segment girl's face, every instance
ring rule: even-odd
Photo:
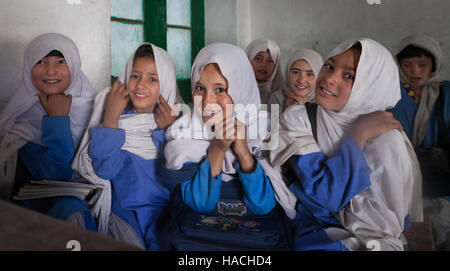
[[[227,80],[222,74],[217,64],[213,63],[205,66],[198,81],[195,85],[193,94],[194,98],[196,97],[200,98],[199,103],[195,105],[197,111],[202,113],[203,120],[212,126],[223,121],[224,118],[230,116],[234,112],[233,103],[232,98],[227,94],[228,87]]]
[[[257,81],[261,83],[266,81],[269,79],[273,72],[275,67],[275,63],[270,54],[269,50],[266,51],[262,51],[257,54],[251,62],[255,75]]]
[[[301,59],[294,62],[290,68],[288,78],[288,83],[291,90],[298,96],[305,96],[314,90],[315,88],[316,79],[313,71],[311,67],[307,61]]]
[[[356,76],[356,71],[360,56],[360,51],[354,48],[352,48],[342,53],[327,60],[326,60],[318,76],[316,87],[316,103],[328,110],[339,111],[343,109],[350,96],[352,87]]]
[[[152,113],[155,105],[156,105],[160,87],[159,80],[154,59],[149,57],[139,57],[134,60],[132,69],[128,83],[129,96],[132,103],[137,113]]]
[[[68,67],[64,58],[55,56],[48,56],[43,58],[36,63],[31,70],[31,77],[33,85],[41,92],[48,95],[59,94],[63,93],[70,86],[71,80],[71,76],[70,71]]]
[[[424,56],[418,57],[412,57],[401,59],[400,66],[403,72],[409,80],[413,87],[422,87],[429,79],[432,72],[432,59],[428,57]]]

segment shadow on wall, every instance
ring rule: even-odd
[[[26,45],[17,42],[11,41],[0,42],[0,87],[1,85],[0,94],[0,114],[12,96],[22,83],[23,79],[24,51],[25,52]]]

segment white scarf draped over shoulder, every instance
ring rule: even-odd
[[[415,116],[411,142],[415,148],[419,148],[426,134],[431,113],[434,106],[439,95],[440,72],[443,65],[443,53],[437,41],[430,37],[425,35],[411,35],[401,40],[398,46],[397,53],[398,54],[409,45],[413,45],[424,49],[433,55],[436,69],[431,73],[429,78],[422,87],[421,98]],[[401,82],[407,84],[411,85],[411,83],[400,67],[400,63],[398,62]]]
[[[404,223],[407,216],[413,221],[422,221],[423,217],[421,190],[421,175],[419,165],[412,146],[405,133],[393,130],[367,142],[363,152],[370,170],[371,186],[366,189],[356,196],[338,213],[334,214],[343,228],[328,228],[326,231],[330,239],[342,241],[346,247],[352,250],[366,249],[371,242],[377,242],[381,250],[402,250],[403,246],[399,238],[404,228]],[[326,156],[331,156],[358,116],[380,110],[385,110],[394,106],[400,98],[400,88],[398,70],[394,60],[389,52],[380,44],[370,39],[363,38],[344,41],[326,59],[341,54],[357,43],[361,44],[362,50],[356,73],[356,78],[349,98],[343,109],[338,112],[327,110],[319,106],[317,113],[317,131],[318,139],[317,146],[314,145],[311,128],[304,105],[294,105],[284,112],[281,122],[284,130],[280,132],[282,144],[286,147],[277,149],[271,156],[271,161],[275,164],[284,163],[292,154],[306,154],[314,151],[318,147]]]
[[[89,182],[98,186],[99,192],[89,204],[95,216],[99,222],[99,231],[103,234],[107,235],[111,231],[109,230],[111,209],[111,185],[109,180],[105,180],[97,176],[92,166],[92,160],[89,156],[89,151],[90,137],[89,128],[100,126],[102,123],[106,98],[110,90],[110,86],[100,92],[95,99],[95,103],[94,110],[83,138],[77,153],[72,164],[72,168],[78,172],[83,178]],[[158,157],[158,152],[152,140],[152,131],[157,128],[153,113],[135,113],[121,116],[118,123],[118,128],[125,130],[126,137],[125,142],[122,148],[145,159],[154,159]],[[165,98],[171,107],[174,105],[178,92],[176,84],[175,67],[173,60],[167,52],[151,43],[157,70],[160,87],[159,95]],[[132,69],[135,51],[129,58],[124,70],[119,80],[127,85]]]
[[[273,73],[266,82],[261,83],[257,83],[259,88],[261,99],[261,103],[265,104],[273,92],[282,88],[284,79],[281,71],[280,64],[281,59],[279,46],[273,41],[268,39],[256,39],[251,42],[247,47],[245,51],[250,62],[254,59],[257,54],[262,51],[266,52],[268,49],[275,64],[275,67]]]
[[[70,72],[71,79],[69,87],[63,93],[67,95],[72,95],[72,102],[69,114],[70,120],[70,127],[75,148],[78,146],[92,111],[94,98],[97,93],[81,69],[81,59],[76,44],[69,38],[61,34],[55,33],[47,33],[38,36],[31,41],[26,50],[24,62],[23,81],[19,88],[14,94],[0,116],[0,163],[1,167],[0,178],[0,187],[8,193],[4,193],[7,197],[11,186],[14,179],[16,154],[19,149],[28,142],[32,142],[36,144],[43,145],[41,140],[42,130],[42,119],[47,114],[43,108],[36,95],[40,92],[34,85],[31,78],[31,71],[35,64],[53,50],[57,50],[61,52],[64,57]]]
[[[258,125],[267,121],[267,112],[260,109],[260,95],[252,67],[243,50],[234,45],[223,43],[212,43],[201,50],[197,56],[192,67],[191,86],[193,91],[196,83],[200,78],[201,73],[207,64],[216,63],[219,67],[222,74],[226,79],[228,84],[227,92],[234,102],[235,116],[238,120],[247,126],[247,140],[250,151],[257,159],[265,173],[269,178],[274,189],[276,199],[290,217],[295,217],[295,206],[296,198],[283,182],[279,167],[272,167],[268,161],[263,157],[261,152],[262,144],[267,132]],[[166,132],[166,137],[169,141],[166,145],[164,152],[166,160],[166,168],[178,171],[186,162],[199,162],[206,156],[210,141],[203,131],[202,115],[195,110],[191,110],[191,114],[178,119]],[[235,154],[229,149],[226,153],[222,169],[223,170],[222,181],[229,181],[236,172]],[[237,112],[238,105],[254,107],[255,111],[248,111],[247,118]],[[256,137],[249,136],[253,131]]]

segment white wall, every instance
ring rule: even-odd
[[[204,0],[212,4],[205,5],[206,13],[206,28],[212,25],[235,30],[220,32],[216,30],[207,31],[205,37],[207,43],[220,40],[236,44],[243,48],[253,39],[262,38],[268,38],[277,42],[281,49],[282,63],[283,68],[291,52],[301,48],[313,48],[325,57],[339,42],[352,37],[371,37],[384,45],[393,53],[397,44],[402,38],[410,34],[426,34],[431,36],[439,42],[447,60],[450,56],[450,0],[381,0],[381,5],[369,5],[366,0],[228,0],[224,1],[212,0]],[[442,76],[450,80],[450,63],[444,64]],[[220,8],[215,2],[225,2],[230,6],[234,7],[234,10]]]
[[[32,39],[40,34],[48,32],[59,32],[69,37],[77,44],[81,57],[83,71],[96,89],[100,90],[110,85],[110,3],[106,0],[0,0],[0,87],[0,113],[11,96],[19,86],[22,79],[25,48]]]

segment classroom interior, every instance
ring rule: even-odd
[[[444,0],[219,0],[1,0],[0,5],[0,86],[0,113],[21,83],[24,57],[26,46],[34,37],[47,32],[56,32],[68,36],[77,44],[81,57],[82,69],[94,87],[99,91],[110,86],[119,75],[130,54],[143,42],[151,42],[167,50],[175,60],[178,86],[184,101],[190,102],[190,70],[196,54],[204,46],[214,42],[224,42],[234,44],[244,49],[253,39],[264,38],[271,39],[279,45],[281,52],[280,67],[284,68],[289,57],[295,51],[302,48],[314,49],[325,58],[335,46],[344,40],[357,37],[368,37],[380,42],[391,52],[395,52],[399,41],[410,34],[426,34],[436,39],[444,53],[444,65],[440,75],[444,80],[450,73],[450,66],[447,61],[450,54],[450,1]],[[0,235],[5,236],[5,241],[0,242],[0,250],[70,250],[71,246],[66,246],[65,225],[57,224],[56,233],[45,232],[45,224],[60,223],[17,208],[7,203],[1,203],[0,208]],[[416,226],[409,236],[411,242],[415,244],[415,250],[436,250],[431,221],[429,219]],[[97,236],[86,233],[73,231],[70,238],[84,241],[87,250],[133,250],[133,248],[110,240],[96,240]],[[43,231],[39,240],[33,238],[32,231]],[[12,226],[26,218],[30,221],[27,225]],[[19,245],[15,240],[24,236],[28,239]],[[446,236],[447,247],[443,250],[450,250],[450,235]],[[52,242],[45,243],[49,236],[55,237]],[[32,229],[38,223],[41,228]]]

